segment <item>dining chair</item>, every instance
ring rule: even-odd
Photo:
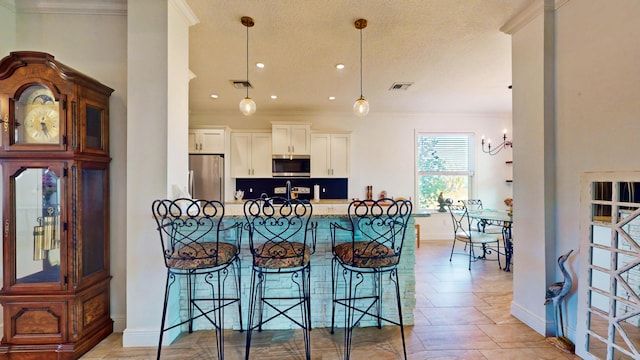
[[[486,222],[481,219],[471,219],[472,225],[476,227],[478,231],[485,233],[492,234],[502,234],[503,230],[501,226],[493,225]],[[474,211],[475,210],[483,210],[483,204],[481,199],[468,199],[464,200],[459,200],[458,202],[466,206],[468,210]]]
[[[160,360],[164,332],[187,324],[187,331],[192,334],[194,320],[201,318],[206,319],[215,328],[218,359],[224,359],[224,330],[225,326],[224,309],[233,304],[237,305],[239,327],[242,332],[242,325],[240,287],[240,261],[239,254],[242,224],[225,219],[224,204],[218,201],[196,200],[185,198],[180,198],[175,200],[163,199],[152,201],[152,212],[156,222],[162,248],[164,263],[167,270],[163,308],[157,356]],[[181,307],[174,310],[181,314],[180,322],[166,325],[171,288],[176,286],[186,301],[186,311]],[[233,294],[227,295],[227,290]]]
[[[455,205],[451,203],[448,207],[452,219],[454,234],[453,242],[450,257],[451,262],[457,240],[465,243],[465,252],[468,252],[469,261],[468,268],[471,271],[471,263],[480,259],[486,259],[486,255],[496,252],[498,264],[500,269],[502,268],[500,261],[500,244],[501,234],[488,234],[481,231],[473,230],[472,223],[469,217],[468,208],[463,204]],[[475,248],[479,246],[482,250],[482,255],[478,256],[475,255]]]
[[[408,223],[412,212],[412,204],[410,200],[396,200],[385,198],[377,201],[357,200],[350,203],[348,207],[348,220],[347,225],[335,222],[330,224],[332,247],[332,310],[331,333],[334,333],[336,306],[341,306],[345,316],[344,347],[344,360],[350,359],[353,330],[365,316],[371,316],[380,329],[383,321],[400,326],[404,358],[407,359],[401,303],[402,299],[397,270],[400,259]],[[387,273],[395,291],[394,301],[397,305],[397,319],[393,319],[388,315],[382,313],[383,290],[387,285],[381,276]]]
[[[310,274],[311,254],[315,253],[317,223],[310,221],[313,209],[310,201],[297,199],[288,199],[280,197],[265,197],[246,201],[244,205],[244,212],[249,238],[249,245],[252,256],[252,273],[249,303],[249,315],[246,339],[245,359],[249,359],[253,330],[261,331],[265,324],[278,318],[284,318],[303,329],[306,360],[311,358],[310,338],[311,324],[310,291]],[[292,294],[286,291],[292,289]]]

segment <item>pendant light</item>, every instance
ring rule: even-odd
[[[363,117],[367,115],[369,111],[369,105],[363,96],[362,91],[363,86],[362,85],[362,29],[367,27],[367,19],[359,19],[355,21],[355,28],[360,30],[360,98],[354,103],[353,110],[355,114],[359,117]]]
[[[253,115],[256,111],[256,105],[254,101],[249,97],[249,89],[250,85],[249,78],[249,28],[254,26],[254,21],[251,17],[243,16],[241,18],[241,22],[246,28],[247,33],[246,38],[246,52],[247,56],[246,69],[246,97],[241,100],[239,104],[239,108],[243,115],[248,116]]]

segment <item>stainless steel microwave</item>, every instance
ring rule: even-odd
[[[285,156],[274,156],[272,159],[272,177],[310,177],[310,155],[287,155]]]

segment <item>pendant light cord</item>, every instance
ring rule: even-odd
[[[246,30],[246,52],[247,56],[246,63],[246,83],[247,81],[246,88],[246,98],[248,98],[249,83],[249,79],[248,75],[249,71],[249,28],[247,25]]]
[[[363,98],[363,69],[362,52],[363,54],[362,47],[362,29],[360,29],[360,82],[361,94],[360,98]]]

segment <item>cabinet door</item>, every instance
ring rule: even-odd
[[[251,157],[252,177],[272,177],[272,156],[270,150],[272,147],[272,136],[268,133],[252,133],[251,152]]]
[[[225,131],[222,129],[190,129],[189,132],[188,145],[190,153],[223,154],[225,151]]]
[[[3,199],[9,199],[4,202],[4,282],[3,291],[32,291],[36,289],[40,291],[50,291],[63,290],[66,285],[67,265],[66,256],[67,219],[66,188],[65,179],[66,167],[64,163],[42,160],[29,162],[23,161],[9,162],[3,163]]]
[[[282,124],[274,124],[272,127],[272,153],[275,155],[286,155],[290,154],[299,155],[309,155],[310,151],[310,142],[309,138],[310,134],[310,125],[306,124],[294,124],[290,125]]]
[[[310,150],[309,140],[310,126],[308,125],[291,125],[290,134],[290,139],[291,153],[298,155],[310,155]]]
[[[200,141],[201,145],[200,148],[202,153],[217,154],[223,154],[225,150],[225,134],[224,130],[220,129],[210,129],[204,130],[199,130],[200,136]]]
[[[331,173],[332,177],[337,177],[344,178],[349,177],[350,151],[350,135],[346,134],[331,134],[331,149],[330,154],[331,158]]]
[[[311,142],[310,146],[311,150],[310,162],[311,168],[311,177],[326,177],[330,176],[330,163],[331,159],[330,144],[330,134],[311,134]]]
[[[274,155],[281,155],[290,153],[290,125],[273,125],[272,128],[272,150],[271,150]]]
[[[197,153],[199,149],[197,138],[197,131],[195,130],[189,130],[188,135],[188,149],[189,153]]]
[[[231,177],[249,177],[251,174],[251,133],[231,133],[230,155]]]

